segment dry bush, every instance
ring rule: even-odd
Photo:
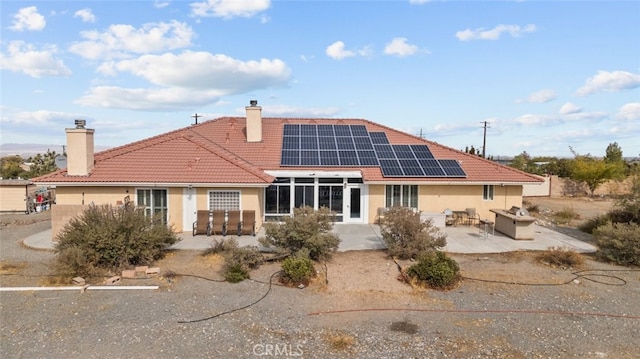
[[[561,247],[550,247],[550,248],[542,252],[536,256],[537,260],[541,262],[555,267],[566,268],[575,268],[581,266],[585,261],[584,257],[580,254],[574,251]]]
[[[341,333],[337,333],[335,334],[331,334],[327,336],[327,339],[333,349],[339,351],[344,351],[348,350],[355,344],[356,340],[354,336],[349,334]]]
[[[572,220],[576,219],[580,219],[580,215],[574,208],[570,207],[564,207],[563,209],[554,213],[554,217],[559,224],[570,224]]]
[[[434,226],[431,220],[422,222],[420,218],[420,214],[409,208],[403,207],[393,207],[388,210],[381,225],[380,231],[390,256],[405,259],[415,258],[421,254],[426,252],[430,252],[446,246],[446,234],[441,232],[438,227]]]

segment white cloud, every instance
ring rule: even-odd
[[[43,29],[46,25],[45,17],[38,13],[36,5],[30,7],[22,8],[14,15],[14,19],[13,24],[10,28],[11,30],[18,31],[28,30],[39,31]]]
[[[57,51],[56,46],[48,46],[41,49],[37,49],[33,46],[22,41],[11,41],[7,47],[7,53],[0,53],[0,69],[4,69],[16,72],[21,72],[35,78],[39,78],[43,76],[67,76],[71,75],[71,70],[66,67],[61,59],[56,59],[54,55]]]
[[[170,3],[169,1],[165,1],[155,0],[154,3],[154,7],[157,8],[162,8],[167,7]]]
[[[526,100],[519,100],[515,102],[543,103],[546,103],[551,101],[555,99],[556,95],[554,91],[550,89],[544,89],[533,93],[528,96]]]
[[[417,46],[408,44],[407,42],[407,38],[399,37],[400,38],[395,38],[389,43],[385,46],[384,53],[390,55],[394,55],[402,57],[412,55],[417,52],[418,48]]]
[[[563,114],[526,114],[513,119],[512,122],[523,126],[540,126],[562,124],[564,123],[589,121],[592,122],[601,120],[606,118],[608,114],[601,112],[575,112],[577,113]]]
[[[640,121],[640,102],[636,102],[634,103],[630,103],[626,104],[621,107],[616,115],[616,118],[626,121]]]
[[[334,59],[340,60],[348,57],[352,57],[356,55],[355,51],[345,50],[345,43],[341,41],[337,41],[327,47],[325,53],[330,57]]]
[[[582,108],[570,102],[567,102],[560,108],[559,113],[564,115],[573,114],[577,113],[582,112]]]
[[[91,9],[87,8],[85,8],[75,12],[74,17],[74,18],[77,17],[81,18],[82,21],[86,23],[93,23],[97,20]]]
[[[585,96],[599,91],[614,92],[631,89],[638,87],[640,87],[640,74],[635,74],[624,71],[615,71],[611,72],[607,71],[599,71],[596,75],[587,79],[585,85],[578,89],[576,93],[579,96]]]
[[[474,30],[468,29],[456,32],[456,36],[460,41],[483,40],[498,40],[503,33],[507,33],[513,37],[518,37],[523,34],[535,32],[537,29],[535,25],[531,24],[522,27],[518,25],[507,25],[501,24],[490,30],[486,30],[485,28],[479,28]]]
[[[268,9],[271,4],[270,0],[208,0],[201,2],[195,2],[190,4],[192,10],[191,14],[196,17],[217,17],[225,19],[230,19],[236,17],[252,17]]]
[[[290,77],[290,70],[284,62],[278,59],[261,59],[257,61],[240,61],[225,55],[216,55],[206,52],[196,52],[186,51],[181,54],[146,55],[135,59],[116,62],[104,63],[98,70],[105,74],[116,75],[120,72],[127,72],[144,79],[158,87],[147,89],[140,88],[132,89],[109,86],[97,86],[92,88],[90,93],[76,101],[82,105],[124,108],[139,110],[160,110],[181,108],[213,103],[219,100],[221,96],[248,92],[260,89],[286,85]]]
[[[74,43],[68,50],[87,59],[99,59],[122,58],[128,57],[132,54],[139,54],[159,52],[169,49],[183,48],[191,45],[191,40],[195,36],[192,28],[185,23],[174,21],[167,23],[148,23],[137,29],[131,25],[119,24],[112,25],[105,31],[101,33],[97,31],[85,31],[80,34],[86,41]]]

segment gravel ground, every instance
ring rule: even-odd
[[[593,270],[586,273],[613,275],[620,278],[590,276],[574,279],[573,271],[553,268],[536,263],[530,253],[483,255],[454,255],[465,277],[497,281],[556,284],[543,286],[492,283],[466,279],[456,288],[446,292],[413,289],[397,281],[396,266],[380,251],[340,252],[328,265],[328,284],[319,279],[304,290],[268,284],[272,274],[280,269],[277,264],[266,264],[251,274],[254,280],[235,284],[210,281],[186,276],[153,278],[123,281],[127,285],[158,284],[161,289],[150,291],[36,291],[0,293],[0,357],[5,358],[219,358],[283,357],[292,356],[311,358],[343,357],[356,358],[637,358],[640,350],[640,273],[637,268],[624,268],[587,260],[583,269]],[[23,248],[19,240],[49,226],[45,214],[39,222],[35,216],[22,224],[2,219],[0,246],[1,287],[44,284],[48,278],[37,276],[49,273],[53,253]],[[159,263],[161,269],[219,279],[220,257],[203,257],[196,251],[176,251]],[[270,291],[263,300],[245,309],[233,311],[256,301]]]

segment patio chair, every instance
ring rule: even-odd
[[[205,234],[210,237],[212,228],[210,218],[209,211],[205,210],[197,210],[197,220],[193,224],[193,229],[192,233],[194,237],[199,234]]]
[[[228,211],[228,215],[227,222],[225,230],[224,235],[227,235],[227,233],[236,233],[239,237],[240,233],[240,211],[238,210],[230,210],[232,211]]]
[[[220,234],[224,235],[225,233],[225,211],[223,210],[213,210],[212,213],[213,220],[212,221],[212,234]]]
[[[242,215],[242,220],[241,225],[240,234],[250,234],[255,237],[256,233],[255,229],[256,225],[255,214],[255,210],[243,210]]]
[[[479,214],[478,215],[475,208],[466,208],[465,211],[467,215],[466,222],[467,220],[467,226],[475,225],[476,221],[479,223],[480,219]]]
[[[456,217],[454,213],[450,209],[446,209],[443,213],[445,214],[445,226],[451,226],[455,225],[456,221]]]

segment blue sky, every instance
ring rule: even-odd
[[[640,148],[640,1],[305,1],[252,0],[158,1],[3,1],[0,8],[1,144],[30,143],[62,146],[65,142],[64,128],[73,126],[73,119],[87,119],[87,126],[96,130],[96,146],[118,146],[190,125],[195,112],[209,119],[225,116],[244,116],[244,107],[255,98],[263,108],[263,116],[349,118],[364,118],[459,149],[483,146],[483,121],[488,121],[486,155],[511,156],[525,151],[535,156],[571,157],[570,146],[580,154],[603,155],[608,143],[618,142],[625,156],[639,156]]]

